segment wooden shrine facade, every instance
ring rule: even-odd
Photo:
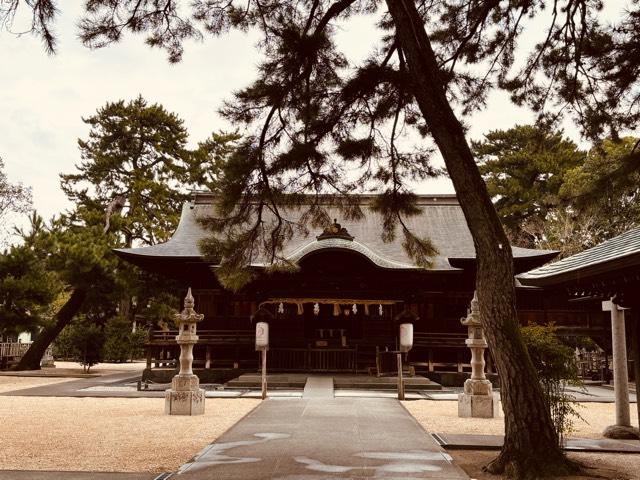
[[[469,352],[465,345],[466,329],[460,323],[472,298],[475,281],[475,253],[472,240],[457,199],[452,195],[423,196],[417,201],[422,213],[407,220],[408,226],[415,234],[429,238],[438,251],[429,269],[420,268],[404,253],[401,237],[386,243],[381,240],[382,217],[369,208],[372,196],[359,197],[364,216],[359,220],[335,222],[322,231],[306,236],[294,236],[284,249],[283,256],[299,267],[294,273],[265,273],[265,259],[257,259],[250,267],[256,270],[257,278],[238,294],[223,290],[215,276],[216,266],[205,262],[200,256],[198,243],[206,234],[197,219],[215,213],[215,196],[197,193],[193,201],[185,206],[177,231],[166,244],[115,251],[123,258],[145,269],[175,278],[193,289],[196,311],[205,317],[198,327],[199,342],[194,349],[194,368],[199,369],[256,369],[259,357],[254,348],[255,322],[254,315],[260,307],[270,313],[270,336],[269,367],[271,371],[306,372],[384,372],[387,368],[388,352],[397,350],[398,326],[410,316],[414,325],[414,347],[406,360],[419,371],[431,372],[444,371],[462,372],[469,369]],[[565,334],[597,336],[606,331],[605,316],[569,303],[561,296],[543,294],[541,289],[518,285],[518,312],[522,323],[556,323]],[[177,357],[176,332],[173,325],[154,325],[148,345],[148,368],[173,368]],[[543,264],[555,256],[555,252],[512,247],[516,273],[524,272]],[[340,218],[340,211],[328,203],[324,207],[332,218]],[[305,214],[303,207],[285,212],[289,218]],[[185,292],[176,292],[181,299]]]
[[[287,372],[368,372],[392,369],[396,358],[384,352],[397,350],[398,324],[407,320],[396,319],[408,309],[414,315],[414,346],[406,361],[420,372],[461,372],[470,370],[468,349],[465,344],[466,330],[460,323],[472,296],[472,291],[429,296],[425,298],[374,305],[366,314],[362,303],[343,302],[339,304],[339,314],[335,316],[334,299],[322,299],[331,303],[314,302],[304,303],[302,314],[295,299],[283,299],[281,303],[267,305],[274,317],[269,321],[271,342],[269,357],[269,370]],[[196,311],[205,315],[205,319],[198,327],[199,342],[194,351],[194,367],[202,369],[257,369],[259,357],[254,348],[255,326],[252,316],[261,302],[217,290],[196,289]],[[518,291],[518,314],[522,325],[555,323],[561,336],[590,337],[608,351],[610,333],[607,316],[584,305],[565,304],[559,297],[543,297],[540,292]],[[173,368],[178,354],[175,338],[177,330],[165,327],[152,329],[147,352],[148,368]],[[489,355],[487,371],[492,373],[492,363]]]

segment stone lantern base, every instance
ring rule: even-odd
[[[177,375],[172,378],[172,388],[165,392],[165,414],[174,415],[197,415],[204,414],[205,408],[205,390],[199,388],[199,378],[195,375]]]
[[[458,416],[464,418],[494,418],[499,416],[499,398],[497,394],[492,392],[492,386],[489,380],[473,380],[469,379],[465,381],[464,389],[464,393],[458,395]]]
[[[604,430],[603,435],[605,438],[618,439],[640,439],[640,432],[637,428],[629,426],[617,425],[611,425]]]

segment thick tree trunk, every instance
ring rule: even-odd
[[[87,294],[86,290],[76,288],[68,300],[61,308],[55,316],[55,324],[42,330],[31,346],[21,359],[15,370],[39,370],[41,360],[46,350],[49,346],[57,337],[65,326],[69,324],[73,318],[78,312],[83,304]]]
[[[487,339],[501,381],[501,395],[505,417],[505,442],[500,455],[487,469],[493,473],[503,473],[516,478],[535,478],[566,473],[570,465],[558,445],[549,411],[546,406],[536,372],[531,362],[521,336],[515,306],[515,287],[511,249],[468,145],[463,130],[446,97],[445,88],[431,44],[413,0],[386,0],[396,27],[396,35],[405,58],[416,100],[444,160],[474,240],[477,258],[477,274],[476,285],[481,316]]]

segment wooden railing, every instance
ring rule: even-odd
[[[204,359],[196,357],[194,361],[194,367],[212,368],[216,365],[222,365],[236,368],[244,361],[239,351],[251,348],[255,341],[255,330],[224,330],[198,330],[197,334],[199,338],[197,344],[206,347]],[[147,368],[175,368],[179,350],[176,340],[179,330],[151,330],[149,336],[149,340],[147,344]],[[213,353],[214,347],[234,347],[235,353],[226,353],[223,359]],[[248,362],[252,364],[256,361],[252,358]]]
[[[0,358],[10,358],[21,357],[28,350],[32,343],[16,342],[4,342],[0,344]]]
[[[463,333],[430,333],[416,332],[414,335],[414,347],[423,347],[456,348],[465,347],[465,340],[468,336]]]
[[[392,347],[395,341],[393,338],[381,337],[354,341],[355,348],[326,348],[278,345],[274,343],[269,353],[269,363],[272,369],[284,371],[352,371],[374,365],[376,358],[376,348]],[[210,368],[223,365],[236,367],[244,362],[251,364],[256,362],[246,349],[251,349],[255,339],[254,330],[198,330],[198,345],[206,347],[204,358],[196,358],[194,365]],[[465,345],[466,335],[461,333],[431,333],[415,332],[414,337],[414,349],[409,355],[410,362],[428,367],[429,372],[441,367],[452,368],[459,371],[469,367]],[[160,331],[151,331],[147,347],[147,367],[174,367],[179,349],[176,343],[177,330]],[[434,351],[441,348],[458,349],[455,361],[443,362],[435,361]],[[215,351],[218,347],[227,348],[221,355]]]
[[[291,371],[323,372],[356,371],[358,350],[355,348],[275,348],[269,351],[269,362],[272,370]]]
[[[417,368],[424,367],[430,372],[442,369],[462,372],[466,369],[470,369],[469,359],[471,354],[466,350],[465,340],[468,336],[463,333],[432,333],[416,332],[414,335],[414,349],[409,352],[409,364]],[[436,361],[434,351],[443,348],[450,349],[454,352],[456,357],[455,361]]]
[[[255,340],[255,330],[199,330],[196,332],[199,338],[198,344],[209,345],[224,345],[247,344],[252,344]],[[166,345],[176,345],[176,337],[178,334],[178,330],[169,330],[165,331],[155,330],[150,331],[149,344]]]

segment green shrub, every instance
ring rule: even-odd
[[[556,333],[556,327],[551,324],[546,326],[536,325],[527,326],[522,328],[523,337],[532,361],[538,373],[547,405],[553,421],[559,444],[561,445],[566,435],[573,431],[573,422],[575,418],[581,418],[573,403],[574,397],[565,391],[566,385],[582,385],[578,375],[579,370],[573,349],[561,342]]]
[[[89,372],[90,368],[94,365],[103,361],[103,350],[105,339],[103,330],[98,326],[84,317],[78,317],[73,320],[61,333],[56,340],[54,347],[54,354],[62,358],[75,360],[81,364],[85,372]]]
[[[144,345],[148,336],[147,330],[139,328],[136,332],[132,332],[132,327],[130,322],[126,319],[122,317],[113,317],[105,324],[105,338],[104,355],[106,360],[112,362],[125,362],[142,356],[144,351]]]
[[[71,326],[67,326],[69,327],[64,328],[55,340],[53,344],[53,354],[55,359],[60,360],[76,360],[76,353],[74,347],[72,343],[71,332]]]

